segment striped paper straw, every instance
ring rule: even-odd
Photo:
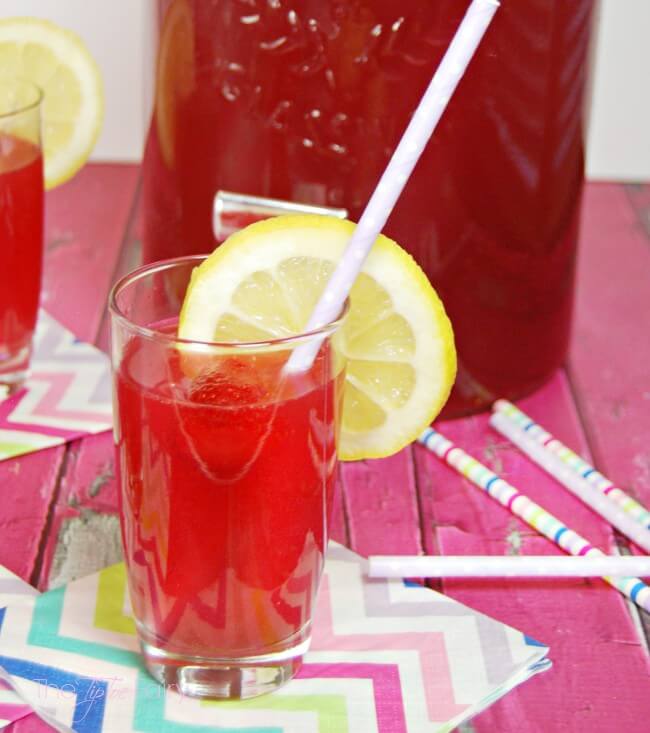
[[[636,521],[617,504],[611,501],[555,455],[545,449],[543,445],[537,442],[504,412],[494,412],[490,418],[490,425],[513,443],[524,453],[588,506],[621,532],[650,554],[650,531],[643,525]]]
[[[530,437],[545,448],[548,452],[554,456],[598,490],[635,520],[646,528],[650,530],[650,511],[615,485],[592,466],[558,440],[513,404],[501,398],[493,406],[493,410],[505,414]]]
[[[601,557],[606,554],[594,547],[585,539],[572,530],[551,514],[516,489],[432,428],[427,428],[418,440],[441,459],[533,528],[556,544],[567,553],[577,556]],[[618,578],[605,575],[603,579],[645,610],[650,612],[650,588],[637,577]]]
[[[421,577],[472,577],[476,578],[493,577],[577,577],[630,576],[635,575],[643,577],[650,576],[650,557],[642,556],[614,556],[602,555],[570,557],[562,555],[521,556],[384,556],[377,555],[368,557],[368,577]]]

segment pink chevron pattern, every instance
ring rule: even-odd
[[[408,729],[404,714],[403,706],[402,687],[399,676],[399,668],[393,664],[382,664],[340,663],[335,665],[307,663],[300,669],[299,679],[309,679],[316,678],[326,680],[333,677],[351,679],[370,679],[373,683],[373,692],[379,733],[407,733]]]
[[[111,426],[110,370],[108,357],[91,345],[78,341],[74,335],[44,311],[40,311],[35,339],[35,348],[31,372],[24,389],[0,403],[0,460],[9,458],[56,445],[87,435],[109,430]]]
[[[460,714],[466,709],[467,705],[459,705],[455,702],[444,636],[443,632],[415,633],[404,632],[391,634],[390,645],[391,649],[413,651],[419,656],[421,672],[430,720],[447,720]],[[356,633],[344,634],[333,630],[329,578],[325,575],[319,592],[317,617],[312,638],[312,650],[338,649],[348,651],[362,651],[367,649],[380,648],[386,644],[386,633]],[[401,694],[398,674],[396,686],[386,691],[393,699]]]
[[[57,373],[38,371],[34,369],[31,376],[32,381],[48,383],[49,387],[43,396],[34,407],[33,414],[48,418],[58,418],[78,421],[82,423],[89,421],[106,422],[106,412],[84,412],[71,409],[60,409],[60,403],[65,399],[66,395],[79,377],[77,373]]]
[[[22,389],[11,397],[0,403],[0,430],[4,429],[8,431],[31,433],[35,432],[35,427],[33,423],[17,421],[14,417],[15,413],[23,399],[28,393],[28,389]],[[78,436],[78,430],[67,430],[63,428],[50,427],[39,425],[38,430],[38,434],[72,439]]]
[[[4,680],[0,679],[0,730],[19,719],[33,712],[31,707],[24,703],[22,699],[18,697]]]

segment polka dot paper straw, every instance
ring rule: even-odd
[[[508,509],[541,534],[551,540],[567,553],[577,556],[601,557],[606,554],[596,548],[550,513],[527,497],[432,428],[427,428],[418,440],[441,459],[474,484],[485,491],[490,497]],[[650,611],[650,587],[637,577],[623,577],[603,576],[606,581],[646,611]]]
[[[551,555],[530,556],[384,556],[377,555],[368,557],[368,577],[429,577],[576,577],[630,576],[637,575],[642,577],[650,576],[650,557],[597,555],[572,557]]]
[[[504,414],[533,440],[544,448],[552,456],[604,495],[613,503],[638,523],[650,531],[650,511],[615,485],[592,466],[550,434],[540,425],[511,403],[505,400],[498,400],[493,407],[494,411]]]
[[[499,0],[472,0],[452,40],[411,118],[408,125],[366,206],[340,260],[317,303],[305,328],[305,332],[316,329],[334,320],[339,313],[375,241],[380,233],[456,88],[499,6]],[[311,365],[320,345],[319,340],[313,340],[296,348],[287,362],[287,370],[297,372],[303,371]]]

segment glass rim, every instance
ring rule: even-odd
[[[348,314],[350,307],[349,296],[336,318],[320,327],[299,333],[272,339],[252,341],[210,341],[180,338],[136,323],[125,314],[117,303],[118,296],[130,285],[152,274],[184,264],[199,263],[205,260],[210,255],[187,255],[158,261],[140,266],[120,278],[111,288],[108,299],[108,309],[112,318],[138,336],[171,344],[180,344],[188,346],[207,347],[225,349],[257,349],[282,346],[293,346],[320,336],[327,337],[336,331]]]
[[[23,103],[10,111],[6,112],[0,111],[0,120],[9,118],[38,108],[44,99],[44,93],[41,87],[35,83],[27,79],[16,76],[7,76],[0,74],[0,88],[5,84],[9,85],[10,83],[22,85],[29,88],[35,93],[35,97],[34,101],[27,103]]]

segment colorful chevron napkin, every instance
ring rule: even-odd
[[[63,443],[87,435],[109,430],[111,426],[111,401],[109,360],[106,355],[89,344],[80,341],[49,314],[41,309],[35,335],[31,372],[24,389],[4,400],[0,399],[0,460],[6,459]]]
[[[0,628],[4,612],[4,607],[10,603],[17,605],[25,600],[31,607],[34,597],[38,594],[36,590],[0,565]],[[0,667],[0,729],[21,718],[33,712],[31,707],[27,704],[12,690],[11,679]]]
[[[366,578],[366,560],[332,542],[317,606],[312,645],[299,676],[275,693],[240,703],[192,700],[159,685],[142,669],[129,608],[123,564],[117,565],[37,597],[9,594],[9,605],[0,616],[0,675],[9,681],[21,700],[59,730],[81,733],[198,733],[214,731],[225,733],[427,733],[449,731],[534,674],[548,668],[547,648],[517,631],[429,589],[399,581]]]

